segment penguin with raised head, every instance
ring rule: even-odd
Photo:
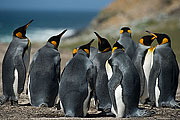
[[[179,104],[175,101],[175,98],[178,85],[179,69],[175,54],[172,49],[171,46],[171,41],[170,37],[166,34],[157,33],[153,33],[148,31],[146,31],[152,35],[156,38],[159,45],[157,45],[154,51],[153,62],[153,64],[149,78],[149,79],[151,82],[149,84],[149,89],[150,99],[152,103],[152,105],[154,105],[157,107],[163,107],[180,108]]]
[[[41,48],[34,54],[33,59],[30,66],[29,74],[28,93],[30,103],[32,106],[47,107],[53,107],[55,103],[56,98],[58,94],[59,85],[60,77],[60,64],[61,60],[59,51],[58,50],[59,43],[62,36],[67,30],[64,30],[63,32],[56,36],[51,37],[43,47]]]
[[[122,27],[120,31],[120,40],[119,38],[118,42],[123,45],[125,49],[125,53],[132,59],[137,48],[137,46],[136,42],[132,40],[131,33],[131,29],[128,27]]]
[[[94,90],[94,86],[96,78],[96,68],[90,60],[89,58],[90,52],[90,46],[94,39],[87,44],[80,46],[77,52],[74,57],[70,60],[64,69],[61,75],[61,80],[59,86],[59,95],[61,102],[61,107],[63,110],[66,117],[85,117],[89,108],[90,104],[90,100],[92,96],[92,91]]]
[[[150,35],[145,35],[147,36],[143,36],[139,41],[139,44],[137,49],[136,50],[136,51],[132,60],[139,74],[140,78],[141,87],[140,98],[140,102],[143,104],[148,102],[149,94],[148,88],[149,80],[149,76],[153,63],[153,52],[154,48],[151,45],[155,38],[154,36]]]
[[[96,32],[94,32],[98,39],[98,47],[99,53],[96,54],[93,60],[94,65],[97,67],[97,72],[96,85],[96,94],[95,99],[96,105],[98,109],[99,110],[106,114],[107,113],[108,115],[111,109],[111,101],[108,90],[108,77],[107,75],[108,69],[106,69],[106,62],[109,58],[111,55],[111,46],[108,41],[108,40],[102,37]]]
[[[113,45],[112,54],[108,61],[112,69],[112,76],[108,76],[110,77],[110,79],[108,83],[109,92],[111,99],[112,103],[112,107],[111,111],[117,116],[115,117],[140,117],[149,116],[151,115],[150,112],[149,112],[144,109],[142,109],[138,108],[139,99],[140,89],[140,80],[139,75],[133,63],[129,57],[124,51],[124,47],[120,44],[117,42]]]
[[[29,63],[30,57],[31,44],[30,40],[26,37],[26,31],[29,25],[33,20],[31,20],[25,25],[14,30],[13,35],[13,39],[10,44],[5,54],[2,64],[2,78],[3,94],[0,98],[0,104],[3,104],[8,101],[11,101],[11,105],[17,105],[18,103],[18,99],[20,95],[23,91],[26,78],[26,75]]]

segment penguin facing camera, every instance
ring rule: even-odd
[[[139,41],[139,44],[137,49],[136,50],[136,51],[132,60],[139,74],[140,78],[141,89],[140,92],[140,103],[144,104],[145,103],[150,102],[148,101],[149,99],[149,92],[148,87],[150,80],[149,82],[149,77],[150,73],[153,63],[153,53],[154,49],[151,45],[155,38],[154,36],[150,35],[145,35],[147,36],[143,36]]]
[[[130,28],[128,27],[122,27],[120,31],[120,40],[119,38],[118,42],[123,45],[125,49],[125,53],[132,59],[137,48],[137,46],[136,42],[132,40],[131,33],[132,33]]]
[[[151,114],[151,112],[144,109],[142,109],[138,108],[139,99],[140,91],[140,80],[139,75],[133,63],[130,58],[125,52],[124,48],[118,41],[113,45],[112,54],[108,61],[112,69],[112,75],[107,77],[111,78],[110,79],[108,83],[109,92],[111,99],[112,103],[112,107],[111,110],[116,116],[117,117],[141,117],[150,116]]]
[[[156,38],[159,45],[157,45],[154,51],[153,60],[153,64],[149,78],[149,81],[151,81],[149,84],[149,89],[150,99],[151,103],[157,107],[163,107],[180,108],[179,104],[175,101],[176,92],[177,92],[178,83],[179,73],[179,69],[175,54],[173,51],[173,49],[171,47],[171,41],[170,37],[166,34],[157,33],[153,33],[149,31],[146,31],[155,37]]]

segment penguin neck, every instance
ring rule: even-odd
[[[13,40],[19,40],[17,41],[24,40],[30,41],[29,40],[28,38],[21,39],[15,36],[13,36]]]
[[[126,33],[124,33],[120,35],[120,39],[124,38],[125,37],[131,37],[131,35],[130,34],[125,32]]]
[[[86,52],[82,50],[78,50],[77,54],[82,55],[88,57],[88,56]]]
[[[138,46],[142,48],[148,49],[152,47],[153,46],[147,46],[140,43],[139,44]]]
[[[158,46],[166,47],[170,47],[171,49],[171,42],[167,42],[169,43],[161,44]]]
[[[52,44],[48,42],[47,41],[46,46],[56,49],[57,50],[59,49],[57,48]]]

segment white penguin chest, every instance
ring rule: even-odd
[[[116,116],[117,117],[123,117],[124,116],[125,106],[124,102],[123,101],[122,90],[122,86],[120,85],[116,88],[115,93],[115,98],[117,109],[117,113],[114,109],[114,107],[112,104],[112,109],[111,110]]]
[[[108,60],[107,60],[105,65],[106,71],[108,78],[109,81],[110,79],[111,78],[113,73],[112,70],[112,69],[109,63],[108,64]]]
[[[145,99],[149,97],[148,87],[149,79],[150,72],[153,64],[153,51],[150,49],[149,49],[144,59],[143,70],[144,70],[145,78],[146,78],[145,83],[143,95],[141,98],[142,101],[144,102]]]

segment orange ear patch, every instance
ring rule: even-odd
[[[164,38],[161,44],[164,44],[168,42],[168,39],[166,38]]]
[[[143,41],[145,40],[141,38],[139,41],[142,45],[144,45]]]
[[[16,33],[16,36],[19,38],[23,38],[22,35],[22,34],[23,33],[20,32]]]
[[[126,31],[131,34],[131,30]]]
[[[73,51],[73,55],[76,54],[79,48],[76,49],[76,47]]]
[[[121,34],[125,31],[122,30],[120,30],[120,34]]]
[[[84,49],[84,51],[88,54],[91,52],[87,49]]]
[[[51,41],[51,42],[54,46],[58,46],[57,45],[56,41]]]

